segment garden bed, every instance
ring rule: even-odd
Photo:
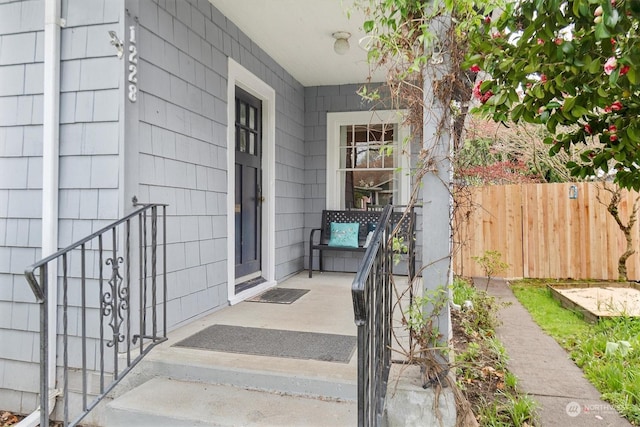
[[[624,316],[640,317],[640,286],[636,283],[618,282],[594,282],[592,283],[569,283],[548,285],[551,295],[564,307],[581,313],[587,321],[594,323],[603,318],[608,318]]]

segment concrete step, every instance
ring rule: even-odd
[[[283,361],[269,358],[259,361],[253,360],[254,366],[244,366],[241,362],[231,366],[224,363],[224,358],[214,358],[210,363],[196,363],[192,360],[186,359],[181,362],[155,359],[151,358],[140,363],[144,378],[163,377],[183,381],[189,381],[212,384],[219,384],[278,393],[317,397],[338,400],[355,401],[357,397],[357,381],[349,375],[348,379],[334,374],[343,367],[327,362],[327,366],[321,370],[305,371],[303,361],[291,360],[285,360],[288,364],[288,368],[283,370],[275,369],[274,363]],[[236,363],[244,355],[236,355]]]
[[[357,404],[352,401],[340,401],[267,392],[226,385],[215,385],[198,382],[184,381],[158,377],[148,381],[121,396],[107,405],[104,424],[110,427],[131,426],[175,427],[232,426],[355,426],[357,422]]]

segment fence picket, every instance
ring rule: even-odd
[[[503,275],[507,277],[516,277],[593,279],[614,280],[618,278],[617,263],[626,246],[624,235],[604,205],[597,200],[598,191],[595,183],[563,183],[559,184],[530,184],[480,187],[471,189],[472,209],[458,209],[454,220],[455,240],[458,246],[454,252],[454,272],[468,276],[479,276],[485,274],[472,257],[481,255],[488,250],[499,251],[510,267]],[[638,193],[624,191],[619,209],[623,222],[627,222]],[[640,280],[640,252],[631,256],[627,262],[629,280]],[[640,247],[637,223],[632,232],[635,249]],[[570,186],[577,186],[578,199],[569,199]],[[609,195],[601,190],[602,195]]]

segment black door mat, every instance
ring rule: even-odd
[[[306,289],[280,288],[272,288],[256,296],[246,300],[250,302],[274,303],[281,304],[291,304],[310,290]]]
[[[175,344],[175,346],[215,351],[275,357],[306,359],[335,362],[348,363],[356,347],[356,337],[354,336],[271,329],[256,328],[217,324],[209,327]]]

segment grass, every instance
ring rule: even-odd
[[[545,331],[559,342],[570,354],[575,363],[584,371],[585,375],[602,394],[602,398],[613,406],[634,425],[640,425],[640,319],[627,317],[602,320],[594,325],[583,320],[580,314],[565,309],[553,298],[543,282],[516,281],[511,286],[516,297],[531,314],[533,318]]]

